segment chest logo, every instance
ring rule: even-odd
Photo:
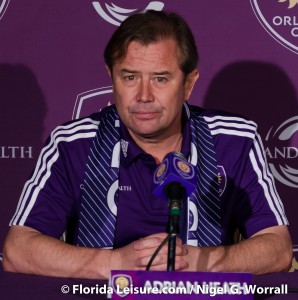
[[[218,164],[217,169],[218,169],[217,176],[219,187],[219,196],[222,196],[226,188],[227,184],[227,178],[225,170],[223,166],[219,165]]]

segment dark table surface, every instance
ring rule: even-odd
[[[79,293],[73,294],[72,291],[74,285],[81,285],[82,288],[95,287],[104,289],[105,285],[107,288],[107,281],[81,279],[61,278],[38,276],[19,274],[4,272],[0,261],[0,299],[7,300],[14,300],[18,299],[27,300],[32,300],[39,299],[43,300],[62,299],[66,300],[71,299],[107,299],[105,294],[89,294]],[[257,276],[253,277],[255,284],[259,287],[279,287],[283,284],[287,284],[290,292],[286,295],[273,295],[271,294],[255,295],[253,299],[260,300],[264,299],[275,300],[290,300],[294,299],[298,300],[298,272],[292,273],[280,273]],[[62,287],[67,290],[67,286],[72,290],[68,293],[64,293],[61,291]]]

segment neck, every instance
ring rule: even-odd
[[[165,138],[165,137],[154,138],[150,137],[151,138],[142,137],[138,136],[131,132],[130,133],[137,145],[147,153],[152,155],[155,159],[158,165],[161,162],[167,153],[175,151],[180,152],[182,147],[182,140],[183,138],[181,130],[178,132],[174,133],[171,135]]]

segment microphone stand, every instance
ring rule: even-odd
[[[167,270],[170,271],[175,271],[175,263],[176,243],[176,237],[178,233],[179,235],[179,227],[180,211],[181,201],[174,200],[170,200],[170,208],[169,223],[169,227],[168,231],[169,235],[168,249],[168,253]]]
[[[175,264],[176,242],[176,238],[180,231],[179,225],[180,213],[181,206],[182,200],[186,194],[184,186],[178,182],[172,182],[165,188],[165,192],[168,198],[169,204],[169,220],[168,229],[169,237],[168,248],[168,252],[167,271],[175,271]]]

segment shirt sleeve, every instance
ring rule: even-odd
[[[281,200],[276,189],[274,179],[268,166],[263,146],[260,135],[256,132],[255,137],[251,145],[248,155],[243,175],[240,184],[240,188],[241,192],[236,204],[236,217],[240,230],[244,235],[245,239],[249,237],[261,230],[272,226],[283,225],[288,225],[288,221],[285,215],[284,208]]]
[[[67,224],[74,215],[74,206],[71,185],[65,164],[63,153],[61,146],[65,141],[65,137],[59,135],[58,132],[53,132],[51,136],[47,141],[41,152],[34,171],[30,179],[25,184],[17,208],[16,212],[11,221],[10,225],[28,226],[42,233],[59,239],[67,227]]]

